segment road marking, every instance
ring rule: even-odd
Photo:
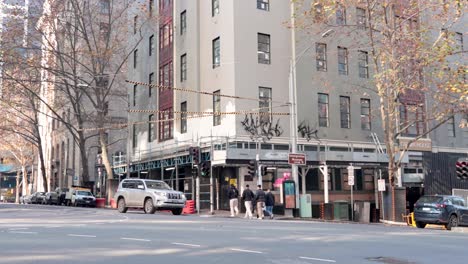
[[[39,234],[36,232],[21,231],[11,231],[8,233],[21,234]]]
[[[67,236],[76,237],[83,237],[96,238],[96,236],[94,235],[86,235],[72,234],[67,234]]]
[[[119,239],[125,240],[138,241],[146,242],[150,242],[152,241],[147,239],[131,238],[126,238],[124,237]]]
[[[25,230],[30,228],[9,228],[9,230],[13,231],[20,230]]]
[[[174,242],[170,244],[183,246],[196,247],[201,247],[201,245],[192,244],[180,243]]]
[[[263,254],[263,252],[257,251],[248,250],[238,249],[233,248],[229,250],[239,252],[251,253],[258,254]]]
[[[300,259],[311,260],[326,262],[335,263],[337,262],[334,260],[323,259],[317,258],[303,257],[299,257]]]

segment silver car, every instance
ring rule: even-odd
[[[185,205],[186,199],[185,195],[181,192],[175,191],[163,181],[142,179],[124,179],[119,185],[119,187],[114,197],[117,202],[117,208],[120,213],[125,213],[130,208],[138,208],[143,209],[145,213],[152,214],[157,210],[171,210],[174,215],[180,215],[182,212]]]

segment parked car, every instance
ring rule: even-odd
[[[416,224],[418,228],[423,228],[428,224],[437,224],[444,225],[447,230],[451,230],[451,228],[463,225],[468,226],[468,208],[463,198],[456,196],[434,195],[436,196],[423,196],[415,204],[414,216]]]
[[[117,202],[117,208],[120,213],[125,213],[130,208],[134,208],[143,209],[145,213],[152,214],[157,210],[171,210],[174,215],[180,215],[182,212],[185,205],[186,199],[185,195],[181,192],[175,191],[163,181],[136,179],[125,179],[120,183],[114,198]]]
[[[31,195],[24,195],[20,197],[20,204],[30,204],[31,202]]]
[[[34,204],[41,204],[45,202],[45,192],[37,192],[33,194],[32,193],[31,199],[31,203]]]
[[[74,190],[72,194],[72,196],[71,201],[74,206],[88,206],[95,207],[96,205],[96,199],[92,193],[90,191],[86,190]]]
[[[59,203],[59,197],[57,193],[58,192],[47,192],[45,195],[45,199],[44,203],[50,205],[58,205]]]

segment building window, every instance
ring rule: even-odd
[[[213,58],[212,62],[213,64],[213,68],[216,68],[220,66],[220,38],[218,37],[212,41],[212,54]]]
[[[313,2],[314,10],[314,18],[313,16],[314,22],[321,22],[324,18],[323,5],[319,3],[315,2],[314,4]]]
[[[319,93],[318,96],[318,104],[319,122],[319,126],[322,127],[328,127],[329,125],[329,98],[328,94]]]
[[[213,92],[213,126],[217,126],[221,124],[221,113],[220,115],[221,109],[221,101],[220,90]]]
[[[133,106],[136,106],[136,102],[137,92],[138,85],[136,83],[133,87]]]
[[[370,99],[361,99],[361,129],[364,130],[371,130],[371,114],[370,103]]]
[[[456,136],[455,127],[455,121],[454,117],[452,117],[447,121],[448,135],[450,137],[454,137]]]
[[[180,122],[181,132],[182,134],[187,132],[187,103],[186,101],[181,103],[181,117]]]
[[[149,16],[152,17],[153,15],[154,0],[149,0]]]
[[[172,87],[172,77],[173,75],[172,62],[170,62],[160,67],[159,80],[159,85],[167,87]]]
[[[369,78],[368,61],[368,53],[365,51],[358,51],[358,58],[359,76],[361,78]]]
[[[137,128],[136,124],[133,124],[132,129],[132,144],[133,148],[136,148],[137,146]]]
[[[186,13],[187,13],[185,9],[181,14],[180,17],[180,34],[183,35],[186,33],[187,25],[187,20]]]
[[[422,105],[410,104],[402,104],[400,107],[400,125],[402,132],[402,136],[417,136],[425,133],[425,124],[424,109]]]
[[[321,43],[317,43],[316,46],[316,55],[317,71],[327,71],[327,57],[326,52],[327,54],[327,49],[326,44]]]
[[[100,12],[103,14],[109,14],[110,12],[110,0],[100,0]]]
[[[180,72],[181,78],[181,82],[183,82],[187,80],[187,55],[185,54],[181,56]]]
[[[338,47],[338,66],[339,74],[342,75],[348,75],[348,52],[347,48],[342,47]]]
[[[159,137],[161,141],[163,141],[168,140],[172,138],[172,126],[173,122],[172,118],[172,108],[167,108],[160,112],[159,119],[160,119],[159,126]]]
[[[138,21],[138,16],[134,16],[133,26],[134,32],[135,35],[137,33]]]
[[[257,0],[257,9],[263,10],[265,11],[269,11],[270,9],[270,7],[269,0]]]
[[[155,130],[154,116],[155,115],[151,114],[148,119],[148,142],[152,142],[154,139],[154,128]]]
[[[342,26],[342,25],[346,25],[346,10],[344,6],[340,4],[338,4],[336,10],[336,24]]]
[[[456,48],[458,51],[462,51],[464,50],[463,39],[463,33],[457,32],[455,32],[455,38]]]
[[[270,35],[259,33],[258,34],[258,63],[265,64],[269,64],[271,63],[270,52]]]
[[[271,88],[263,87],[259,87],[259,106],[260,120],[264,122],[270,122],[271,120],[271,115],[272,101],[271,103],[272,97],[272,90]]]
[[[152,55],[154,51],[154,35],[151,35],[149,38],[149,56],[153,56]]]
[[[135,49],[133,55],[134,65],[133,65],[135,69],[137,67],[138,57],[138,49]]]
[[[350,97],[340,96],[340,118],[341,128],[351,128],[350,119]]]
[[[148,90],[149,88],[149,97],[153,96],[152,95],[153,86],[152,85],[154,82],[154,73],[150,73],[149,75],[149,79],[148,81],[149,85]]]
[[[110,25],[107,23],[101,22],[100,25],[100,33],[101,37],[107,40],[108,36],[109,38],[110,29]]]
[[[357,25],[359,29],[366,29],[366,10],[358,7],[357,9],[356,7],[356,19]]]
[[[220,13],[219,6],[219,0],[212,0],[212,15],[213,17],[218,14]]]

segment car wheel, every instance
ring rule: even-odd
[[[418,228],[425,228],[426,224],[422,222],[416,222],[417,229]]]
[[[181,215],[183,211],[183,208],[178,208],[176,209],[172,209],[172,214],[175,215]]]
[[[450,217],[448,222],[445,227],[446,227],[447,230],[451,230],[453,227],[457,227],[458,225],[458,217],[456,215],[452,214]]]
[[[148,214],[154,214],[156,210],[155,206],[154,208],[153,200],[150,198],[149,198],[145,200],[144,207],[144,212]]]
[[[126,213],[128,209],[126,206],[125,200],[124,198],[120,198],[118,201],[118,206],[117,206],[119,213]]]

